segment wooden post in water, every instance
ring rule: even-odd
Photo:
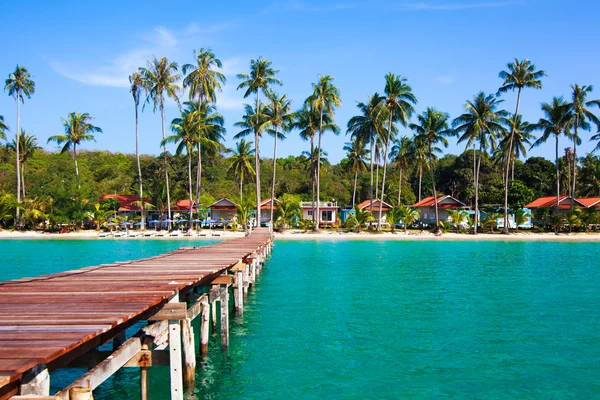
[[[228,286],[232,284],[232,277],[227,275],[221,275],[216,278],[212,283],[214,285],[219,285],[220,289],[220,320],[221,342],[221,346],[223,350],[227,349],[229,346],[229,316],[228,293]]]
[[[186,317],[186,319],[181,320],[182,341],[183,349],[183,383],[186,388],[193,388],[195,383],[196,360],[194,331],[190,319]]]
[[[235,308],[236,312],[239,316],[243,316],[244,289],[244,285],[243,272],[245,269],[245,264],[241,261],[229,270],[235,273],[234,298]]]
[[[70,389],[69,394],[69,400],[93,400],[93,396],[91,390],[87,388],[83,388],[78,387]]]
[[[209,328],[210,312],[210,306],[209,302],[208,297],[204,297],[201,301],[202,308],[201,311],[201,316],[200,345],[200,349],[201,355],[206,356],[208,353]]]
[[[216,333],[217,327],[217,321],[216,302],[218,300],[214,300],[211,304],[211,315],[212,319],[211,324],[212,322],[212,328],[213,334]]]
[[[181,326],[179,320],[168,320],[168,336],[169,346],[170,368],[171,394],[171,400],[183,400],[182,362],[181,343]],[[179,296],[177,292],[170,300],[169,302],[179,302]]]
[[[23,374],[21,381],[19,393],[22,395],[43,396],[49,396],[50,390],[50,377],[45,364],[40,364]]]
[[[140,400],[148,400],[148,367],[144,366],[140,366]],[[142,338],[142,343],[141,347],[143,351],[151,350],[152,344],[152,337],[146,336]]]

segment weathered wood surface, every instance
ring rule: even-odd
[[[118,262],[31,278],[0,282],[0,400],[11,397],[23,374],[39,364],[51,365],[102,339],[109,339],[118,334],[135,321],[147,319],[162,307],[175,292],[186,293],[195,286],[208,285],[225,270],[233,266],[271,240],[268,230],[255,230],[251,236],[221,242],[208,246],[181,249],[157,256],[138,260]]]

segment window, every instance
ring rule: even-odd
[[[333,212],[330,210],[323,210],[321,213],[321,221],[324,222],[333,222]]]
[[[307,214],[310,218],[311,216],[312,218],[313,212],[312,210],[308,210],[307,213]]]
[[[427,219],[428,217],[428,213],[426,212],[424,212],[423,219]]]

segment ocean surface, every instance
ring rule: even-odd
[[[476,399],[600,399],[600,243],[399,241],[322,241],[278,241],[255,289],[251,291],[243,319],[233,318],[229,351],[221,352],[216,335],[211,340],[209,357],[199,361],[196,388],[188,394],[187,399]],[[189,244],[211,244],[207,241],[141,240],[48,240],[0,241],[2,259],[0,279],[10,279],[157,254]],[[95,399],[139,399],[138,372],[133,369],[120,372],[95,391]],[[151,400],[169,399],[168,369],[158,366],[150,370]],[[65,370],[52,375],[53,390],[65,384],[85,371]]]

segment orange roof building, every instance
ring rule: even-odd
[[[378,211],[381,204],[382,206],[382,211],[385,212],[389,211],[392,207],[391,205],[385,202],[385,200],[382,204],[379,198],[376,198],[372,200],[372,209]],[[371,200],[366,200],[358,204],[359,209],[364,210],[364,209],[369,207],[371,203]]]
[[[104,194],[99,197],[99,203],[107,199],[116,199],[119,203],[119,207],[118,212],[130,212],[141,211],[140,205],[131,204],[139,200],[139,196],[137,195],[110,194]],[[149,203],[150,200],[144,197],[143,202]]]
[[[533,209],[542,207],[555,208],[557,204],[557,196],[546,196],[537,199],[526,205],[525,208]],[[571,196],[563,195],[558,197],[558,209],[570,209],[571,205]],[[585,208],[589,207],[581,200],[586,200],[576,198],[574,202],[576,206]],[[600,197],[598,200],[600,201]]]
[[[454,209],[466,207],[466,205],[460,201],[449,195],[439,195],[437,201],[438,209]],[[434,196],[429,196],[412,205],[416,208],[425,207],[435,207],[435,200]]]

